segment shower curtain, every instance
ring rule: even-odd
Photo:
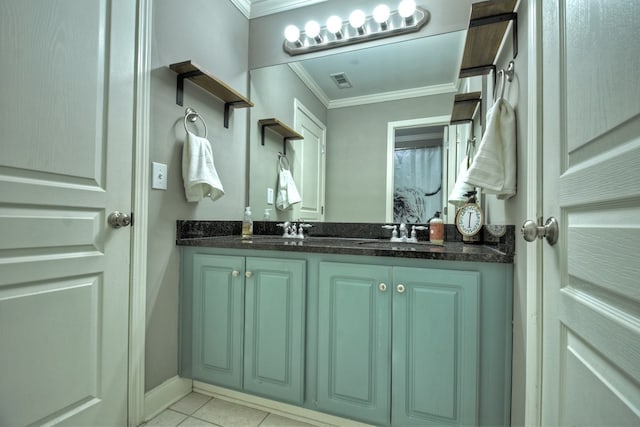
[[[394,158],[394,223],[403,222],[409,224],[424,224],[438,211],[442,211],[442,147],[437,147],[401,149],[395,151]]]

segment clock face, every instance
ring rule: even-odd
[[[483,226],[483,213],[477,204],[471,203],[462,206],[457,214],[456,223],[457,228],[463,236],[472,236],[477,234]]]

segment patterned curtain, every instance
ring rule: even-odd
[[[442,147],[437,147],[402,149],[395,151],[394,168],[394,223],[403,222],[409,224],[424,224],[438,211],[442,211]]]

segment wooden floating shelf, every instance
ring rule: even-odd
[[[261,128],[261,144],[264,145],[265,137],[265,128],[269,128],[283,137],[283,154],[287,155],[286,154],[286,142],[289,140],[300,140],[305,138],[302,135],[283,123],[279,120],[275,118],[259,119],[258,123]]]
[[[455,96],[453,109],[450,123],[453,124],[467,122],[473,120],[477,107],[481,101],[481,92],[469,92],[471,93],[458,94]]]
[[[225,108],[224,127],[228,128],[229,115],[231,107],[238,108],[244,108],[253,107],[254,105],[250,100],[239,93],[224,82],[206,71],[201,67],[195,64],[190,60],[169,65],[170,69],[178,74],[177,78],[176,101],[178,105],[183,106],[184,79],[188,79],[221,100],[225,103]]]
[[[476,3],[472,5],[469,28],[467,33],[460,74],[461,78],[485,74],[495,69],[495,59],[509,24],[509,22],[513,21],[513,59],[517,56],[518,51],[517,24],[517,15],[514,11],[517,0],[495,0]]]

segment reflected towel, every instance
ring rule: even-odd
[[[197,202],[206,197],[210,197],[213,201],[224,195],[224,190],[215,167],[213,157],[211,146],[207,139],[195,135],[187,130],[187,137],[183,147],[182,162],[182,172],[187,202]]]
[[[301,202],[301,198],[297,189],[291,173],[288,169],[281,169],[279,173],[278,186],[276,201],[276,207],[280,210],[284,210],[293,204]]]
[[[514,110],[504,98],[499,98],[488,113],[486,130],[479,147],[467,174],[466,183],[476,186],[481,187],[489,194],[496,194],[498,199],[508,199],[516,194],[516,124]]]
[[[459,172],[455,183],[450,195],[449,194],[448,202],[459,208],[468,201],[468,197],[464,195],[470,191],[474,191],[476,189],[471,185],[466,183],[467,176],[468,172],[467,169],[468,161],[468,157],[465,157],[461,164],[459,168]]]

